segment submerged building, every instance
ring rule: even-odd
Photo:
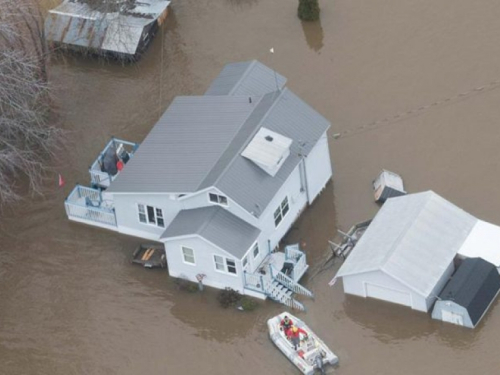
[[[456,272],[439,295],[433,309],[432,316],[435,319],[474,329],[479,323],[486,313],[490,306],[495,300],[500,290],[500,276],[495,266],[488,262],[480,258],[468,258],[463,261]]]
[[[304,305],[293,297],[294,292],[312,297],[311,292],[298,283],[308,268],[305,253],[297,246],[288,246],[282,251],[276,251],[281,240],[304,209],[316,199],[332,176],[332,169],[327,134],[331,123],[284,86],[287,79],[257,61],[227,64],[203,96],[176,97],[141,145],[115,139],[111,140],[89,169],[92,187],[76,186],[65,202],[67,216],[72,220],[163,243],[170,275],[219,288],[229,287],[243,293],[262,298],[268,297],[294,308],[304,309]]]
[[[140,0],[114,1],[92,0],[64,0],[60,5],[49,11],[45,23],[45,36],[50,45],[92,53],[104,54],[120,58],[131,59],[137,58],[147,47],[159,26],[163,23],[167,16],[170,0]]]

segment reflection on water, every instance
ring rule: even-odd
[[[236,9],[243,10],[245,10],[252,7],[256,4],[257,4],[259,0],[226,0],[227,3],[232,7]]]
[[[306,41],[309,47],[315,51],[319,53],[323,46],[323,40],[324,36],[323,29],[321,23],[321,18],[317,21],[311,22],[301,21],[302,28],[305,36]]]

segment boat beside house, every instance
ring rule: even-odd
[[[279,251],[279,243],[303,210],[315,200],[332,176],[332,169],[326,132],[331,125],[327,120],[284,86],[287,79],[257,61],[227,64],[203,96],[176,97],[141,145],[116,139],[107,145],[90,168],[91,187],[76,186],[65,202],[68,219],[126,234],[164,243],[169,273],[174,277],[182,277],[197,283],[201,275],[204,284],[217,288],[229,287],[245,294],[261,298],[270,298],[297,309],[304,309],[304,305],[293,297],[297,293],[312,297],[312,292],[300,285],[299,281],[308,268],[306,254],[296,245],[285,247],[284,251]],[[113,162],[120,163],[120,168],[113,168]]]
[[[146,49],[158,29],[167,17],[170,0],[132,0],[120,2],[112,2],[101,0],[64,0],[60,5],[53,9],[49,10],[44,27],[45,36],[49,44],[54,46],[126,59],[137,59]]]

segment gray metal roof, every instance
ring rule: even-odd
[[[231,144],[247,118],[258,103],[257,99],[250,103],[248,97],[214,96],[194,96],[192,97],[177,97],[144,140],[135,154],[108,189],[109,192],[155,192],[188,193],[198,191],[203,182]]]
[[[329,128],[330,124],[326,119],[285,87],[275,98],[273,105],[263,118],[257,128],[264,127],[280,134],[293,140],[290,150],[290,154],[274,177],[271,176],[249,160],[237,153],[224,172],[214,184],[217,188],[230,197],[249,212],[254,212],[256,216],[260,215],[300,161],[300,151],[307,156],[324,132]],[[305,141],[301,151],[298,141]],[[251,136],[248,141],[252,140]]]
[[[286,78],[277,73],[268,67],[257,61],[253,61],[232,63],[226,65],[216,79],[211,84],[204,95],[228,95],[259,96],[283,88],[286,82]]]
[[[136,153],[109,188],[108,192],[145,192],[186,193],[195,192],[212,186],[216,187],[248,211],[259,216],[299,162],[299,141],[306,141],[301,151],[307,155],[330,125],[327,120],[285,87],[282,91],[272,92],[260,97],[236,96],[223,96],[181,97],[176,98],[143,142]],[[293,140],[288,157],[274,177],[268,174],[251,161],[243,157],[241,153],[262,126],[268,129]]]
[[[388,199],[377,214],[370,225],[338,272],[337,277],[345,276],[379,270],[394,278],[423,296],[429,295],[457,253],[477,221],[474,217],[433,192],[426,192]]]
[[[239,259],[241,259],[251,246],[257,239],[261,231],[235,216],[222,207],[216,206],[210,206],[208,207],[186,210],[181,211],[161,236],[162,239],[165,239],[182,236],[199,235]]]
[[[134,0],[121,3],[113,3],[114,9],[107,9],[94,7],[84,0],[66,0],[56,8],[50,10],[45,21],[45,33],[47,40],[75,46],[134,55],[140,43],[144,27],[155,21],[170,4],[170,0],[144,0],[138,1]]]

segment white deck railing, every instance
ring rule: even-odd
[[[95,223],[104,224],[110,226],[116,226],[116,216],[113,208],[103,206],[103,202],[101,197],[101,193],[99,190],[77,185],[69,195],[65,202],[65,207],[68,218],[74,218],[91,224]]]
[[[291,277],[297,282],[303,275],[308,267],[305,253],[299,249],[298,245],[290,245],[285,247],[285,260],[290,261],[294,263],[294,265]]]
[[[103,150],[95,160],[91,166],[89,170],[92,186],[98,186],[104,188],[109,187],[111,183],[119,173],[114,176],[106,172],[102,171],[101,166],[101,162],[108,149],[113,145],[122,145],[127,152],[130,157],[132,157],[139,145],[135,143],[119,139],[113,137],[106,145]]]
[[[312,292],[298,283],[294,280],[278,270],[271,265],[270,268],[271,272],[271,276],[280,283],[295,293],[302,294],[310,297],[314,296]]]
[[[245,272],[244,275],[245,283],[245,287],[259,292],[265,293],[264,282],[263,275],[249,273]]]

